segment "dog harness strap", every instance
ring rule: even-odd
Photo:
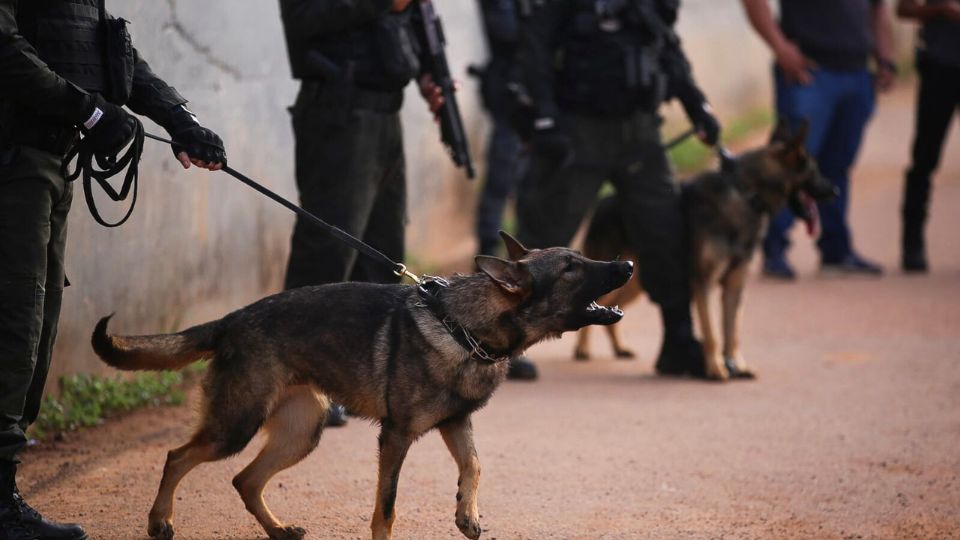
[[[469,331],[446,313],[439,298],[440,292],[449,285],[445,279],[432,276],[422,276],[417,288],[421,301],[419,306],[427,308],[438,320],[459,345],[468,351],[470,358],[485,363],[492,364],[507,360],[511,357],[510,350],[501,350],[493,349],[474,337]]]

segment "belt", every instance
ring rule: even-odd
[[[353,86],[344,88],[343,84],[304,80],[300,91],[307,93],[312,101],[328,102],[333,105],[346,106],[356,109],[362,109],[385,113],[394,113],[399,111],[403,102],[403,90],[389,91],[379,91],[360,88]]]

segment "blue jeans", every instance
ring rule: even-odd
[[[838,196],[833,202],[819,204],[822,231],[818,244],[822,262],[838,262],[852,252],[851,237],[847,221],[849,172],[858,152],[865,127],[874,109],[874,89],[872,75],[868,70],[842,71],[819,69],[813,71],[814,81],[806,86],[787,82],[779,69],[775,69],[777,117],[786,119],[795,130],[803,119],[809,120],[810,128],[806,143],[808,151],[817,161],[822,174],[838,188]],[[783,257],[789,243],[787,234],[795,218],[788,208],[772,219],[764,244],[764,253],[767,258]]]
[[[480,245],[481,251],[487,251],[500,245],[499,232],[507,199],[514,193],[527,168],[527,160],[522,148],[522,143],[512,128],[508,119],[493,115],[493,127],[488,148],[487,161],[487,174],[483,190],[479,201],[476,218],[476,230]]]

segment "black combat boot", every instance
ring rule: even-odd
[[[62,524],[46,520],[23,500],[16,486],[16,463],[4,461],[0,463],[0,540],[86,540],[87,536],[81,527],[75,524]]]
[[[522,380],[531,381],[538,379],[538,372],[536,366],[529,360],[523,356],[510,357],[507,378],[513,380]]]
[[[909,273],[928,273],[928,266],[925,249],[924,230],[928,214],[928,204],[930,192],[929,177],[920,177],[909,174],[905,185],[904,200],[901,211],[902,219],[902,270]]]
[[[904,215],[902,238],[902,268],[904,272],[913,273],[924,273],[928,272],[928,265],[926,255],[924,236],[924,220],[917,217]]]
[[[676,376],[690,375],[694,377],[705,377],[704,356],[701,344],[693,335],[692,320],[688,303],[678,306],[661,307],[664,330],[663,344],[655,368],[658,374]]]

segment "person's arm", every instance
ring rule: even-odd
[[[683,107],[687,116],[697,131],[698,138],[707,145],[714,146],[719,142],[720,127],[705,96],[696,83],[694,79],[691,66],[682,49],[680,39],[671,28],[661,58],[661,66],[667,77],[669,97],[674,97],[678,99]]]
[[[559,113],[553,85],[555,60],[555,37],[566,8],[566,2],[552,1],[536,7],[521,23],[520,42],[517,57],[519,72],[523,74],[523,82],[536,109],[536,115],[544,122],[555,120]]]
[[[127,105],[133,112],[148,117],[162,125],[166,122],[170,111],[187,103],[186,99],[153,72],[148,64],[141,56],[138,51],[134,48],[134,70],[132,90]]]
[[[393,9],[399,11],[406,7],[410,0],[280,0],[281,16],[288,36],[295,39],[307,39],[353,27],[371,21]],[[403,6],[396,6],[399,2]]]
[[[896,66],[893,60],[893,28],[891,18],[885,2],[881,0],[874,0],[871,7],[871,20],[874,39],[874,56],[877,65],[876,78],[877,90],[886,91],[892,87],[896,74]]]
[[[906,19],[913,19],[924,21],[942,19],[956,21],[960,21],[960,1],[952,0],[933,4],[916,0],[899,0],[897,6],[897,13],[898,17]]]
[[[806,85],[811,83],[813,79],[810,70],[816,67],[816,63],[804,55],[797,46],[784,35],[774,17],[767,0],[741,0],[751,24],[754,29],[768,45],[774,54],[777,63],[789,81]]]
[[[0,96],[19,105],[29,107],[48,118],[66,126],[79,125],[87,121],[94,107],[94,97],[55,73],[42,61],[33,46],[20,35],[16,21],[16,0],[0,0]]]

